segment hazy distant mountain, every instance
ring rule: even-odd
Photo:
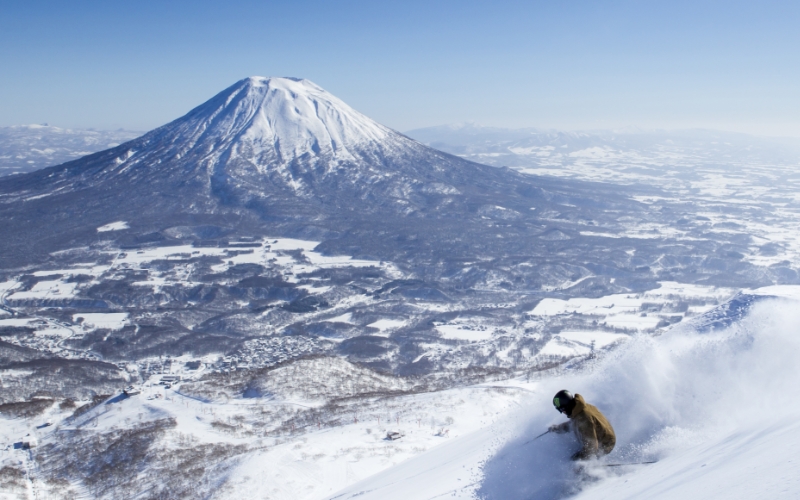
[[[23,125],[7,127],[0,127],[0,176],[34,171],[45,167],[59,164],[82,157],[100,150],[111,148],[140,136],[141,132],[122,130],[106,131],[75,129],[66,129],[45,125]]]

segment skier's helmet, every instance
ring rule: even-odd
[[[555,395],[553,399],[553,403],[555,407],[559,412],[563,413],[569,410],[574,404],[574,397],[569,391],[565,390],[561,390]]]

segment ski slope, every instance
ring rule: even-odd
[[[437,498],[526,499],[553,499],[571,497],[583,500],[608,499],[708,499],[799,498],[800,494],[797,449],[800,441],[800,372],[796,367],[800,351],[798,287],[771,287],[753,294],[770,297],[755,304],[749,315],[725,329],[700,334],[688,323],[657,337],[640,335],[589,366],[556,378],[539,380],[524,407],[487,427],[436,448],[338,492],[329,499],[433,499]],[[568,458],[579,445],[568,435],[549,434],[530,442],[550,425],[564,420],[549,403],[553,394],[564,387],[584,395],[588,401],[598,406],[614,425],[618,439],[616,449],[604,460],[587,463],[579,474]],[[608,467],[604,465],[656,460],[655,464]]]

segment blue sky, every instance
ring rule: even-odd
[[[628,127],[659,128],[705,127],[770,135],[800,136],[800,2],[672,1],[371,1],[127,1],[0,1],[0,126],[45,122],[64,127],[150,129],[178,117],[246,75],[308,77],[370,117],[398,130],[468,121],[490,126],[589,129]]]

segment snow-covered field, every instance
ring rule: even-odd
[[[9,336],[7,341],[23,347],[40,349],[72,358],[86,358],[87,354],[68,348],[63,341],[68,338],[73,343],[100,329],[111,333],[136,324],[143,314],[141,310],[130,312],[116,307],[104,312],[108,306],[88,291],[126,279],[134,293],[147,294],[147,307],[169,304],[170,296],[205,285],[204,276],[211,271],[221,279],[238,266],[260,266],[280,280],[327,301],[325,309],[305,311],[304,322],[319,321],[350,326],[353,333],[368,329],[371,336],[388,338],[406,329],[419,328],[419,318],[427,314],[452,313],[429,324],[437,341],[421,343],[414,362],[424,359],[457,369],[467,367],[475,356],[491,356],[491,366],[517,366],[520,360],[530,359],[534,364],[545,365],[583,355],[625,340],[630,333],[661,331],[669,325],[701,313],[733,295],[733,289],[665,282],[647,292],[572,299],[545,298],[527,313],[477,314],[469,311],[472,305],[414,297],[411,308],[400,312],[379,306],[383,300],[361,289],[340,287],[318,277],[321,270],[368,269],[381,273],[383,282],[406,277],[393,262],[356,259],[346,256],[330,256],[314,251],[320,242],[296,239],[270,237],[199,245],[150,246],[121,250],[100,250],[96,263],[79,262],[38,270],[0,283],[3,304],[26,309],[29,317],[8,318],[7,326],[29,327],[34,335]],[[313,338],[288,337],[272,338],[287,325],[274,321],[275,307],[264,309],[249,328],[253,337],[244,342],[234,361],[241,367],[278,362],[299,355],[319,352],[322,344],[339,343],[349,338],[336,332]],[[55,318],[42,311],[51,306],[79,308],[66,317]],[[515,308],[513,301],[490,304],[498,311]],[[361,318],[354,320],[353,312],[369,307],[376,308]],[[563,286],[570,287],[593,276],[589,275]],[[531,342],[547,342],[542,348],[525,345]],[[153,360],[143,359],[140,364],[145,371]],[[278,298],[272,301],[279,306],[291,300]],[[243,299],[237,306],[246,309],[249,303]],[[296,341],[294,346],[280,345]],[[390,295],[384,302],[393,303]]]
[[[14,305],[29,305],[40,306],[82,298],[81,291],[130,271],[139,271],[146,274],[146,279],[132,282],[133,286],[150,288],[156,293],[166,286],[191,287],[199,284],[188,278],[194,266],[188,260],[206,257],[218,258],[220,263],[211,267],[214,272],[223,273],[237,265],[258,264],[278,272],[288,283],[298,283],[297,274],[341,267],[378,267],[389,276],[400,276],[399,272],[391,263],[354,259],[347,256],[328,256],[312,251],[320,242],[285,238],[265,238],[258,241],[232,241],[222,246],[196,247],[191,245],[159,246],[127,251],[107,251],[108,264],[78,264],[60,269],[40,270],[32,273],[36,280],[31,287],[20,277],[0,283],[0,303]],[[128,324],[128,312],[87,312],[72,315],[72,325],[42,317],[4,319],[0,326],[36,327],[35,337],[9,340],[20,345],[53,350],[55,346],[40,335],[41,327],[78,337],[97,329],[119,330]],[[376,328],[383,330],[401,326],[402,322],[385,319],[376,323]],[[310,283],[297,286],[321,295],[330,288]],[[123,222],[116,222],[97,229],[102,231],[123,230],[128,226]],[[176,262],[168,271],[159,271],[151,266],[156,261]],[[9,311],[0,309],[0,316],[9,316]]]
[[[559,177],[619,185],[649,185],[665,191],[656,194],[635,196],[636,200],[651,206],[655,212],[671,205],[684,212],[686,217],[677,224],[672,220],[644,224],[632,223],[622,232],[582,231],[581,235],[614,238],[651,239],[665,237],[690,242],[701,234],[721,233],[736,234],[749,240],[752,251],[742,257],[747,261],[763,267],[800,259],[800,240],[796,229],[800,220],[800,178],[796,176],[800,150],[798,140],[780,140],[707,130],[633,132],[615,131],[577,132],[495,129],[471,125],[460,125],[414,130],[407,134],[426,144],[480,163],[513,168],[523,173],[544,178]],[[770,244],[768,251],[758,251],[758,246]]]

